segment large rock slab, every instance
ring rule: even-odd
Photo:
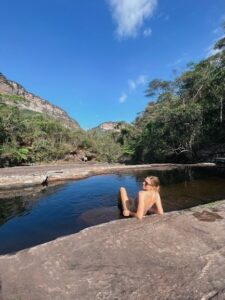
[[[57,239],[57,240],[22,251],[14,255],[0,256],[0,299],[8,300],[15,299],[29,300],[56,299],[132,299],[224,299],[225,293],[225,200],[212,205],[196,208],[188,211],[167,213],[163,216],[154,215],[145,217],[142,222],[135,219],[124,219],[86,229],[77,234]]]

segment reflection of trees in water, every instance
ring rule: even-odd
[[[32,209],[35,204],[36,206],[38,202],[42,200],[43,196],[47,197],[57,192],[64,184],[61,183],[56,185],[45,187],[39,186],[25,189],[13,190],[1,192],[0,197],[0,225],[4,224],[5,222],[14,217],[23,215],[26,211],[26,213]]]
[[[15,198],[1,199],[0,200],[0,224],[2,224],[6,222],[7,220],[11,218],[22,214],[26,209],[25,204],[22,198],[23,197],[13,197]]]
[[[187,166],[183,167],[180,167],[176,169],[168,170],[153,170],[134,172],[130,175],[134,177],[137,182],[142,182],[145,177],[150,176],[155,176],[159,177],[161,185],[169,185],[177,183],[193,181],[194,180],[206,178],[215,176],[219,176],[223,178],[225,178],[225,168],[209,167],[192,167]]]
[[[216,168],[212,167],[185,167],[180,167],[176,169],[168,170],[151,170],[145,171],[135,172],[134,171],[132,175],[141,187],[141,183],[145,177],[150,176],[158,176],[160,179],[162,189],[161,190],[161,196],[163,204],[165,211],[177,210],[191,207],[202,204],[211,202],[217,200],[223,199],[225,195],[224,184],[225,172],[225,168],[221,169]]]
[[[211,166],[213,167],[196,167],[189,166],[185,167],[186,180],[190,181],[200,179],[204,179],[208,178],[217,177],[225,178],[225,168],[217,167]]]
[[[150,170],[146,171],[138,172],[133,173],[133,175],[138,182],[142,182],[145,177],[150,176],[155,176],[159,177],[161,186],[162,185],[168,185],[173,184],[179,182],[181,182],[185,180],[185,174],[184,169],[174,169],[170,170],[163,170],[165,171],[159,170],[161,171],[155,170]]]
[[[126,176],[127,175],[123,173],[122,173],[115,174],[118,176],[118,178],[123,180]]]
[[[187,176],[185,176],[188,181],[190,181],[194,179],[194,172],[193,168],[187,167],[185,169],[185,175]]]

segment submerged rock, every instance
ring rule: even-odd
[[[105,207],[92,209],[87,211],[80,216],[79,220],[85,223],[87,227],[88,226],[91,226],[100,224],[104,223],[117,219],[121,214],[118,208],[118,207],[113,206],[115,207]]]

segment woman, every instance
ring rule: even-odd
[[[137,208],[133,199],[129,199],[125,188],[123,187],[120,188],[119,199],[121,202],[123,211],[123,215],[126,217],[131,216],[131,217],[135,217],[141,220],[151,208],[151,211],[157,213],[161,215],[164,213],[163,210],[160,195],[159,193],[160,189],[160,185],[159,178],[155,176],[150,176],[145,178],[143,182],[143,190],[139,191],[138,195]]]

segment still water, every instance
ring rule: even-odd
[[[95,176],[78,181],[72,181],[55,186],[31,188],[23,190],[11,191],[10,196],[4,192],[0,192],[0,254],[6,254],[49,241],[59,237],[77,232],[84,228],[117,219],[122,218],[119,210],[117,207],[117,201],[118,189],[122,186],[126,187],[129,195],[135,197],[138,191],[142,186],[142,182],[145,177],[149,175],[154,175],[159,177],[161,182],[161,196],[164,209],[166,211],[178,210],[218,200],[225,199],[225,169],[212,167],[196,168],[185,167],[168,171],[152,171],[126,173],[120,174]]]

